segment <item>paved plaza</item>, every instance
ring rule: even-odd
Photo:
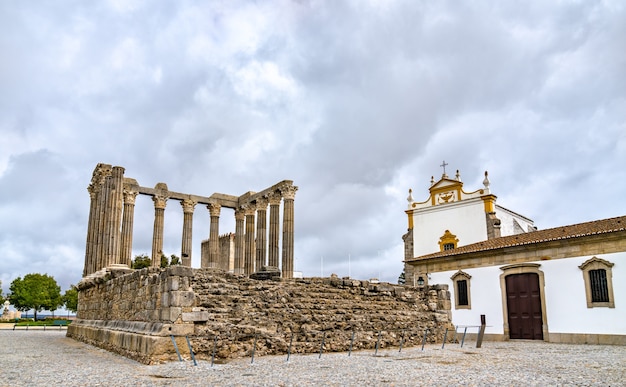
[[[533,341],[515,342],[484,342],[482,348],[475,348],[475,342],[466,343],[462,349],[459,345],[427,345],[423,348],[381,349],[376,356],[373,351],[353,352],[351,356],[346,353],[303,355],[292,355],[288,363],[285,356],[255,357],[253,364],[249,358],[211,366],[210,361],[199,361],[196,367],[191,360],[151,366],[144,365],[115,354],[66,338],[65,330],[0,330],[0,357],[1,369],[0,386],[45,386],[54,385],[77,386],[296,386],[311,385],[342,386],[414,386],[418,385],[507,386],[619,386],[626,385],[626,347],[615,346],[553,344]]]

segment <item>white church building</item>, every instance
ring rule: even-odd
[[[527,339],[569,343],[626,344],[626,216],[600,220],[538,231],[531,219],[495,204],[497,197],[490,192],[490,183],[486,171],[482,189],[465,193],[458,170],[454,178],[449,178],[444,171],[438,182],[431,178],[428,198],[424,201],[415,201],[410,190],[408,199],[408,232],[403,236],[405,255],[405,278],[408,285],[448,284],[450,290],[453,323],[459,327],[480,325],[480,315],[486,315],[487,324],[485,340]]]

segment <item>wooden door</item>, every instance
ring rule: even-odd
[[[534,273],[523,273],[510,275],[506,277],[506,286],[509,332],[510,339],[524,339],[543,340],[541,299],[538,274]]]

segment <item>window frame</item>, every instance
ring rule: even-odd
[[[459,270],[451,278],[453,285],[455,305],[455,309],[471,309],[471,275]],[[459,297],[458,282],[465,281],[466,285],[467,305],[463,305],[459,304]]]
[[[612,279],[612,268],[615,264],[595,256],[578,266],[582,272],[584,282],[586,297],[587,308],[606,307],[611,308],[615,307]],[[589,273],[593,270],[604,270],[606,277],[606,292],[608,296],[608,301],[593,301],[593,294],[591,274]]]

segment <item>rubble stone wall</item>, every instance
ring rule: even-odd
[[[174,336],[181,354],[188,357],[187,335],[197,359],[211,359],[215,348],[215,358],[228,359],[250,356],[254,348],[255,356],[294,353],[317,353],[322,347],[324,351],[338,351],[380,348],[421,344],[425,331],[427,342],[442,342],[446,328],[452,329],[449,292],[446,285],[418,288],[335,277],[260,281],[211,269],[198,269],[176,266],[164,270],[149,268],[126,274],[109,270],[79,284],[79,308],[76,321],[68,328],[68,336],[124,355],[147,364],[178,359],[170,335]]]

